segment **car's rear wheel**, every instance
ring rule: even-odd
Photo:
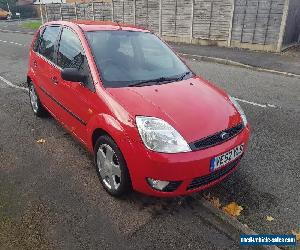
[[[129,174],[125,160],[120,150],[114,141],[109,136],[105,135],[99,137],[95,145],[94,151],[95,155],[95,159],[96,167],[99,179],[105,189],[110,195],[118,197],[123,195],[127,193],[131,188],[131,183]]]
[[[41,117],[46,115],[48,113],[42,105],[35,89],[34,85],[31,82],[29,85],[29,94],[31,106],[33,111],[36,116]]]

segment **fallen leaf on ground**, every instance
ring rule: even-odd
[[[296,237],[296,240],[299,241],[300,241],[300,232],[297,233],[296,231],[292,230],[292,235],[293,233]]]
[[[238,205],[237,203],[233,202],[230,203],[224,207],[223,206],[223,211],[230,215],[231,216],[235,217],[239,216],[241,212],[243,209],[243,207]]]
[[[209,200],[209,201],[214,207],[219,208],[221,207],[221,204],[219,198],[215,197],[211,197]]]
[[[39,139],[38,141],[37,139],[37,143],[43,144],[47,141],[44,139]]]
[[[267,216],[266,219],[266,220],[270,222],[274,220],[275,219],[271,216]]]
[[[203,195],[205,199],[209,200],[211,196],[211,194],[209,193],[207,193]]]

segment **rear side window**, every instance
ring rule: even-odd
[[[60,27],[58,26],[47,26],[45,30],[41,39],[39,47],[39,53],[51,61],[54,61],[54,57],[55,45],[60,31]]]

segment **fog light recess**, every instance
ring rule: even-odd
[[[159,191],[168,192],[172,192],[176,190],[180,185],[183,182],[179,181],[166,181],[156,180],[152,178],[147,178],[147,181],[151,188],[152,188]]]
[[[147,178],[147,180],[150,186],[154,189],[158,190],[163,191],[163,189],[171,182],[167,181],[163,181],[157,180],[151,178]]]

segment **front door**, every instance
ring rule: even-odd
[[[69,28],[63,28],[57,52],[57,64],[59,68],[56,70],[55,75],[58,82],[59,90],[59,101],[65,109],[64,117],[63,121],[65,126],[80,139],[83,143],[87,143],[87,135],[86,126],[93,114],[94,109],[93,100],[97,99],[92,78],[86,57],[80,41],[77,35]],[[66,68],[75,68],[86,75],[87,79],[84,83],[64,81],[61,77],[61,70]]]

